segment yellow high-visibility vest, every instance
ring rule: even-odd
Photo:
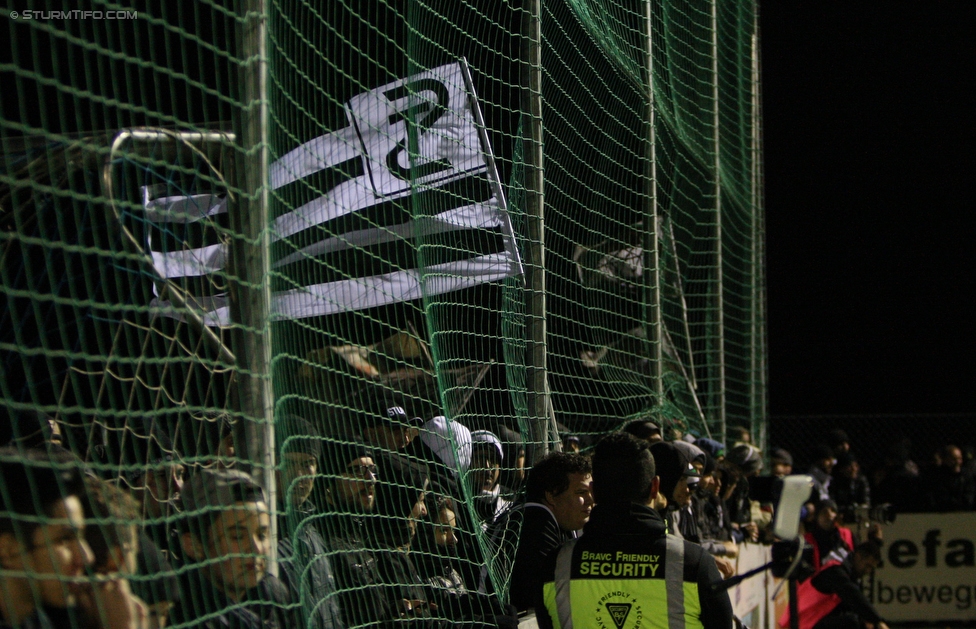
[[[571,540],[562,546],[557,557],[554,580],[543,585],[544,603],[555,629],[703,629],[697,582],[684,582],[684,540],[667,534],[663,575],[658,572],[658,556],[621,555],[580,559],[579,578],[571,579],[573,551],[577,540]]]

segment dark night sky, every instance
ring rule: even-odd
[[[770,411],[773,415],[823,413],[939,413],[976,411],[976,73],[976,3],[969,0],[863,2],[811,0],[773,0],[761,3],[766,197]]]

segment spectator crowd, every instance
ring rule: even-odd
[[[543,456],[527,469],[522,437],[506,427],[477,431],[441,416],[425,420],[412,415],[405,401],[387,392],[364,392],[337,430],[323,431],[301,413],[279,412],[275,425],[277,464],[273,496],[253,478],[239,450],[241,428],[225,415],[192,419],[209,430],[189,446],[163,422],[148,422],[104,435],[100,443],[79,453],[56,420],[37,412],[10,412],[12,441],[1,449],[0,526],[0,626],[29,628],[160,629],[170,624],[217,629],[260,629],[419,626],[515,627],[520,613],[539,606],[555,555],[563,545],[611,526],[611,496],[631,500],[607,483],[617,473],[603,460],[603,510],[594,493],[594,467],[587,435],[564,435],[564,450]],[[625,423],[605,451],[648,450],[657,479],[633,500],[661,520],[660,531],[693,544],[722,579],[735,575],[735,559],[743,543],[772,543],[773,497],[760,495],[770,479],[793,474],[793,454],[773,447],[767,456],[752,444],[749,430],[732,428],[726,442],[689,434],[677,425],[650,417]],[[866,475],[845,432],[835,429],[822,444],[804,453],[815,485],[802,517],[816,580],[837,591],[878,564],[885,504],[897,511],[958,511],[974,509],[974,457],[959,447],[947,444],[921,465],[910,460],[910,444],[898,443],[889,450],[882,466]],[[881,621],[867,603],[850,594],[842,611],[875,625]],[[704,601],[713,618],[724,618],[727,599]]]

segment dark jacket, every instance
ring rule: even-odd
[[[491,615],[492,609],[491,602],[487,595],[481,597],[469,590],[461,575],[449,559],[424,552],[418,554],[413,560],[418,573],[430,595],[431,600],[437,604],[441,615],[455,621],[468,620],[477,616]],[[485,609],[475,609],[483,599]]]
[[[72,625],[61,626],[53,624],[51,621],[42,611],[39,610],[30,616],[22,620],[16,629],[73,629]],[[13,625],[8,624],[4,618],[0,617],[0,629],[14,629]]]
[[[973,509],[976,492],[976,482],[971,474],[967,470],[957,473],[944,466],[934,466],[923,471],[920,478],[920,487],[924,496],[923,507],[925,511],[938,512],[968,511]]]
[[[378,574],[383,584],[378,587],[383,593],[390,608],[400,610],[403,600],[424,601],[421,605],[413,608],[412,612],[407,617],[411,628],[446,628],[446,622],[437,617],[440,614],[431,607],[425,584],[411,561],[410,553],[402,549],[384,548],[374,551]]]
[[[707,538],[723,542],[732,540],[731,529],[731,524],[728,517],[728,512],[724,500],[717,496],[712,495],[702,496],[700,504],[702,516],[702,533]]]
[[[743,476],[738,482],[732,493],[726,501],[726,505],[729,521],[733,524],[737,524],[742,525],[747,524],[752,520],[751,505],[749,497],[750,488],[748,479]]]
[[[811,585],[818,591],[825,594],[835,594],[841,598],[841,604],[831,612],[831,616],[839,614],[852,613],[858,616],[860,621],[875,624],[882,620],[864,594],[859,584],[853,568],[853,553],[839,564],[827,567],[822,570],[811,578]]]
[[[179,603],[173,608],[170,618],[170,625],[187,623],[194,628],[205,629],[289,629],[301,623],[300,615],[289,608],[287,592],[284,585],[272,575],[266,576],[244,601],[234,602],[212,585],[209,579],[198,569],[192,569],[180,575],[181,594]]]
[[[668,531],[673,534],[677,534],[686,540],[699,545],[710,554],[717,556],[723,556],[727,554],[727,549],[722,543],[705,536],[701,524],[701,508],[695,501],[697,497],[693,497],[693,504],[683,507],[671,506],[667,508],[665,519],[668,525]]]
[[[641,505],[603,503],[595,506],[581,538],[575,541],[570,572],[571,581],[581,577],[589,580],[612,579],[612,587],[616,588],[623,581],[637,582],[662,580],[667,572],[665,523],[657,512]],[[700,609],[699,619],[704,629],[731,629],[733,621],[732,607],[726,590],[713,590],[711,585],[722,580],[713,558],[698,545],[685,541],[681,541],[684,556],[682,569],[683,583],[693,584],[697,590]],[[617,576],[604,576],[589,573],[595,563],[602,567],[602,563],[582,560],[583,552],[596,554],[587,556],[610,557],[606,562],[616,568],[630,559],[618,559],[618,553],[633,557],[656,556],[655,568],[651,569],[649,562],[642,563],[644,575],[627,578],[619,576],[624,570],[619,571]],[[540,628],[549,629],[554,624],[544,604],[543,587],[536,591],[536,613]],[[547,557],[543,580],[548,584],[554,581],[558,550]],[[644,608],[643,615],[667,613],[667,609],[650,609]],[[574,605],[603,604],[599,601],[573,601]],[[649,601],[637,599],[637,605],[650,606]],[[588,574],[584,578],[584,563]]]
[[[340,609],[345,626],[370,625],[389,626],[396,617],[396,610],[390,608],[380,586],[383,581],[379,573],[375,555],[365,547],[365,526],[361,517],[350,514],[331,514],[321,519],[327,526],[326,544],[332,553],[331,564],[336,581]]]
[[[76,629],[93,624],[90,619],[84,618],[79,608],[66,609],[62,608],[54,608],[45,606],[38,609],[30,616],[26,618],[18,625],[18,629]],[[7,629],[12,627],[0,618],[0,629]]]
[[[287,589],[293,604],[300,604],[304,618],[314,618],[308,626],[313,629],[344,629],[337,601],[335,578],[327,555],[329,551],[324,539],[317,529],[308,512],[297,512],[294,519],[299,520],[293,531],[289,532],[287,517],[279,517],[279,539],[277,548],[281,580]]]
[[[411,560],[424,584],[429,600],[437,604],[439,616],[457,622],[463,622],[464,626],[472,629],[497,627],[503,624],[517,626],[519,620],[505,615],[495,595],[469,587],[458,567],[459,558],[457,546],[450,548],[439,546],[433,542],[433,524],[425,521],[419,527],[410,555]]]
[[[567,533],[560,528],[553,513],[545,506],[539,503],[528,502],[520,507],[513,508],[507,516],[506,533],[506,542],[501,550],[517,546],[511,573],[510,592],[510,602],[519,612],[535,605],[535,592],[541,587],[546,558],[564,542],[574,537],[573,533]]]

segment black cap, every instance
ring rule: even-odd
[[[654,421],[645,418],[629,422],[622,427],[621,430],[630,434],[639,439],[648,439],[652,434],[662,434],[660,426]]]
[[[402,401],[388,393],[365,393],[360,396],[360,406],[364,413],[363,427],[375,427],[380,425],[410,427],[421,427],[424,421],[419,418],[411,418],[408,413]]]

